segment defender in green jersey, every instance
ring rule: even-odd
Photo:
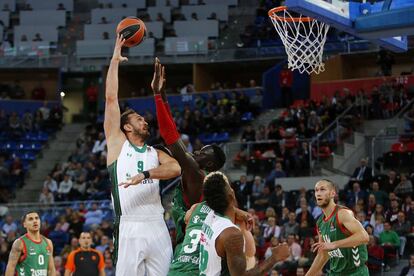
[[[345,207],[335,204],[334,199],[336,192],[335,186],[330,180],[321,180],[315,184],[315,195],[318,206],[322,208],[323,214],[317,222],[319,241],[312,246],[312,250],[318,253],[310,269],[306,275],[315,275],[321,271],[326,263],[330,260],[330,266],[328,275],[342,276],[362,276],[369,275],[368,269],[365,264],[368,258],[366,243],[370,240],[368,234],[362,226],[360,222],[354,217],[353,212]]]
[[[55,276],[56,272],[53,257],[53,245],[51,241],[40,234],[40,220],[39,215],[35,212],[30,212],[25,214],[22,220],[24,228],[28,231],[25,235],[15,240],[10,253],[5,275],[8,276],[29,276],[27,275],[36,276]]]

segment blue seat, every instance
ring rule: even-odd
[[[14,142],[9,141],[5,143],[5,150],[10,151],[14,151],[18,149],[17,144]]]

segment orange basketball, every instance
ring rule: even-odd
[[[126,40],[124,46],[128,47],[132,47],[138,45],[145,39],[146,35],[146,27],[143,21],[138,18],[134,17],[128,17],[124,19],[118,24],[116,31],[117,34],[122,34],[123,36]]]

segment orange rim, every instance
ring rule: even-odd
[[[280,6],[272,9],[268,11],[268,16],[274,19],[279,21],[290,22],[308,22],[313,21],[313,18],[309,17],[293,17],[289,18],[283,17],[278,16],[277,13],[287,10],[289,8],[286,6]]]

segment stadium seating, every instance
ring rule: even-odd
[[[197,14],[198,19],[201,20],[206,20],[210,17],[212,13],[215,13],[218,20],[223,21],[228,21],[228,5],[217,4],[215,5],[197,5],[181,6],[181,11],[183,15],[188,19],[186,20],[191,20],[191,17],[193,13]]]
[[[124,4],[125,5],[129,8],[133,8],[142,9],[146,8],[146,0],[124,0],[120,1],[112,0],[99,0],[98,2],[106,6],[110,4],[111,4],[113,8],[122,8]]]
[[[39,33],[43,41],[57,42],[58,40],[58,31],[56,26],[44,25],[32,26],[34,25],[26,25],[22,26],[20,25],[14,27],[14,40],[15,44],[18,44],[24,34],[27,38],[27,40],[32,41],[35,37],[36,34]]]
[[[207,37],[197,37],[194,36],[190,37],[166,37],[164,43],[165,47],[164,48],[164,53],[167,55],[185,55],[202,54],[206,54],[208,51],[208,41]]]
[[[56,26],[56,27],[61,26],[66,26],[66,12],[61,10],[49,11],[51,10],[34,10],[32,11],[20,11],[20,25],[25,26],[43,25]]]
[[[153,7],[149,7],[147,8],[147,12],[150,16],[150,17],[153,21],[157,19],[158,14],[161,13],[164,19],[167,23],[170,23],[171,21],[171,7],[163,6],[157,6]]]
[[[177,36],[199,36],[214,37],[218,37],[219,33],[219,25],[217,20],[208,20],[188,21],[184,21],[178,20],[174,22],[174,28],[176,32]]]
[[[101,21],[104,16],[106,20],[109,24],[116,24],[124,18],[130,16],[136,16],[136,12],[137,11],[132,8],[125,8],[101,9],[97,8],[99,9],[92,9],[91,12],[91,24],[101,24],[102,21]]]
[[[31,5],[29,6],[31,6],[33,10],[47,10],[49,11],[58,9],[59,4],[62,4],[66,11],[73,11],[74,5],[74,1],[72,0],[46,0],[48,1],[40,0],[26,0],[26,3]]]

